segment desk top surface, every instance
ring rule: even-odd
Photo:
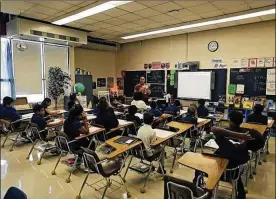
[[[101,128],[93,126],[89,126],[89,134],[85,135],[81,135],[81,136],[74,138],[77,140],[87,137],[93,135],[106,131],[105,130],[104,128]]]
[[[267,127],[267,125],[256,124],[246,123],[242,123],[241,126],[243,128],[253,129],[260,132],[261,134],[265,134],[264,133]]]
[[[206,185],[207,190],[213,190],[219,181],[221,176],[225,170],[227,166],[229,161],[226,159],[221,158],[217,157],[213,157],[208,155],[203,155],[198,153],[186,152],[178,161],[179,164],[184,165],[193,169],[201,171],[208,174]]]

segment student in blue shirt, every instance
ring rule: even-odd
[[[198,102],[198,106],[197,111],[198,117],[202,118],[206,118],[209,114],[209,112],[207,108],[205,106],[205,100],[203,99],[199,99]]]
[[[9,121],[13,122],[17,120],[21,119],[21,117],[16,111],[14,107],[14,102],[13,98],[6,96],[5,98],[4,96],[3,103],[3,107],[1,113],[1,117],[6,120],[11,120]]]
[[[49,108],[51,105],[51,100],[50,98],[46,98],[42,101],[41,105],[44,106],[45,110],[45,117],[52,115],[58,114],[59,112],[59,110],[50,110]]]
[[[3,124],[8,127],[10,124],[10,122],[6,120],[5,121],[2,117],[1,111],[2,113],[3,106],[4,105],[0,104],[0,124]]]
[[[180,122],[186,123],[190,123],[194,125],[197,125],[198,121],[197,123],[196,113],[196,110],[194,106],[189,106],[188,110],[187,111],[186,115],[178,120]]]
[[[150,104],[151,109],[149,110],[149,114],[150,113],[155,117],[159,117],[163,114],[161,112],[157,107],[157,103],[154,101],[153,100]]]
[[[175,116],[176,114],[177,116],[177,114],[180,110],[181,105],[179,100],[175,100],[173,105],[168,106],[165,110],[167,112],[173,112]]]

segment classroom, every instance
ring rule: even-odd
[[[1,198],[6,199],[120,199],[124,198],[143,199],[153,198],[161,199],[276,199],[275,188],[276,95],[275,14],[275,1],[263,0],[210,0],[206,1],[188,0],[171,1],[155,0],[122,1],[28,0],[1,0],[0,5],[1,66],[0,85],[1,184]]]

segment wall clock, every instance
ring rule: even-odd
[[[219,46],[218,42],[216,41],[212,41],[211,42],[210,41],[208,45],[208,49],[211,53],[212,52],[218,51],[217,50]]]
[[[23,51],[27,49],[27,45],[26,44],[22,42],[18,42],[16,45],[16,46],[19,51]]]

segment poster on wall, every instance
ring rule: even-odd
[[[170,63],[166,63],[166,69],[170,69]]]
[[[236,91],[237,94],[244,94],[244,85],[242,84],[237,84]]]
[[[267,75],[266,90],[266,95],[275,95],[276,89],[275,90],[276,83],[275,78],[276,72],[275,74],[276,70],[276,69],[272,68],[274,69],[268,69],[267,71]]]
[[[106,78],[97,78],[97,88],[106,88]]]
[[[114,77],[107,77],[107,88],[113,88],[114,86]]]
[[[161,62],[152,62],[152,69],[161,69]]]
[[[250,60],[249,58],[249,63],[248,67],[257,67],[257,58],[251,58]]]
[[[117,78],[117,90],[124,90],[124,78]]]
[[[271,57],[266,57],[265,60],[265,67],[273,67],[273,58]]]
[[[248,67],[249,65],[249,60],[247,59],[241,59],[241,67]]]
[[[232,67],[241,67],[241,59],[233,59],[232,62]]]
[[[258,58],[257,63],[257,67],[265,67],[265,59],[263,58]]]

